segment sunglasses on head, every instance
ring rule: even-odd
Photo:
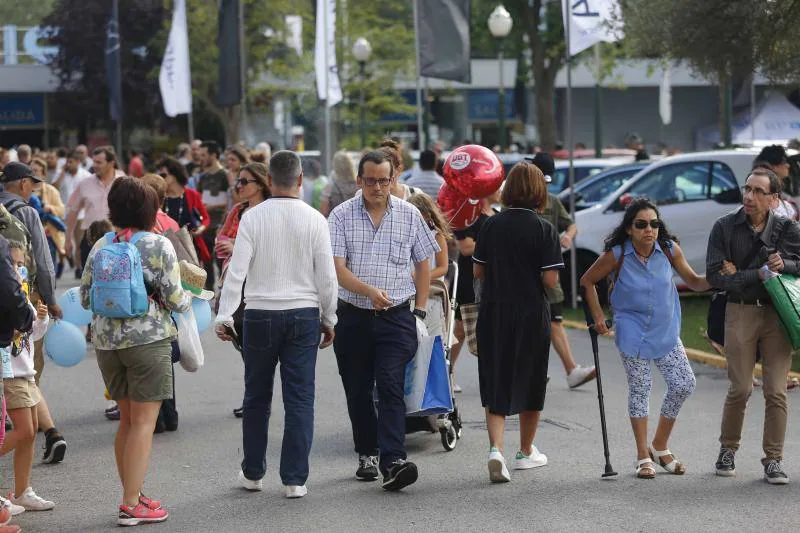
[[[653,229],[660,229],[662,225],[660,220],[654,219],[649,221],[640,219],[633,222],[633,226],[637,229],[642,230],[648,227],[648,225]]]

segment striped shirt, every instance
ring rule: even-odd
[[[328,220],[334,257],[345,258],[347,267],[361,282],[385,291],[394,305],[399,305],[416,294],[416,287],[411,276],[413,265],[423,262],[438,251],[439,247],[417,208],[405,201],[390,195],[388,210],[376,228],[373,223],[364,204],[363,196],[357,196],[339,205],[330,215]],[[373,309],[370,298],[339,287],[339,298],[355,306],[365,309]]]
[[[764,257],[755,256],[748,265],[741,265],[755,245],[768,248],[774,248],[779,235],[786,225],[777,247],[784,262],[784,273],[800,276],[800,229],[797,224],[785,218],[769,213],[764,230],[760,233],[755,232],[750,226],[743,208],[718,219],[713,226],[709,239],[706,263],[706,278],[713,287],[727,291],[729,299],[750,301],[755,299],[770,301],[758,275],[758,268],[762,266]],[[724,260],[732,261],[737,266],[737,272],[729,276],[721,275],[720,271]]]
[[[444,179],[433,170],[423,171],[425,170],[420,170],[410,179],[406,183],[407,186],[420,189],[435,201],[437,200],[439,192],[444,183]]]

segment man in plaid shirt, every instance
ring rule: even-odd
[[[331,242],[340,290],[334,348],[345,391],[359,465],[356,476],[360,480],[375,480],[378,476],[378,465],[383,476],[383,489],[398,490],[417,481],[417,467],[406,460],[404,386],[406,364],[414,357],[417,347],[416,319],[424,320],[430,282],[429,259],[439,248],[419,212],[414,206],[391,195],[394,171],[391,161],[384,152],[368,152],[360,161],[357,180],[360,190],[355,197],[338,206],[329,216]],[[372,392],[376,386],[378,394],[378,414],[376,418]],[[415,297],[415,310],[410,310],[409,299]]]

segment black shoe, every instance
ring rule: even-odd
[[[162,433],[166,430],[163,416],[159,413],[154,429],[154,434],[157,434]]]
[[[771,484],[789,484],[789,477],[783,470],[780,461],[776,460],[767,460],[764,465],[764,479]]]
[[[178,427],[179,416],[177,411],[171,411],[173,412],[165,413],[164,418],[164,426],[167,431],[177,431]]]
[[[724,447],[721,447],[719,456],[715,466],[717,476],[730,477],[735,476],[735,451]]]
[[[51,464],[58,463],[62,461],[65,455],[67,444],[62,435],[53,429],[51,429],[46,433],[45,452],[41,463]]]
[[[414,463],[399,459],[392,463],[384,477],[382,486],[384,490],[391,491],[397,491],[416,482],[418,475],[417,467]]]
[[[378,460],[377,456],[359,455],[359,467],[356,473],[356,479],[363,481],[375,481],[378,477]]]
[[[233,409],[233,413],[236,418],[243,418],[243,407],[240,407]]]

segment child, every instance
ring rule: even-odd
[[[33,324],[32,332],[19,338],[11,348],[10,364],[12,377],[4,379],[4,396],[9,415],[13,423],[13,430],[7,433],[0,449],[0,457],[14,450],[13,463],[15,487],[14,493],[9,494],[9,501],[25,510],[34,511],[50,510],[54,508],[54,503],[43,499],[34,492],[30,485],[30,480],[33,462],[35,438],[38,430],[37,405],[42,398],[34,380],[34,368],[32,344],[44,336],[49,322],[47,306],[41,302],[36,309],[37,317]],[[10,255],[20,277],[20,282],[26,284],[25,251],[13,241],[9,246]]]
[[[448,242],[453,238],[447,221],[432,199],[427,194],[413,194],[408,201],[418,209],[434,237],[441,250],[431,258],[430,277],[431,281],[439,279],[443,280],[447,273],[449,267],[448,256]],[[443,303],[441,297],[437,294],[431,294],[427,307],[427,315],[424,322],[430,336],[438,335],[443,336],[445,320]],[[447,340],[443,338],[443,343]]]

